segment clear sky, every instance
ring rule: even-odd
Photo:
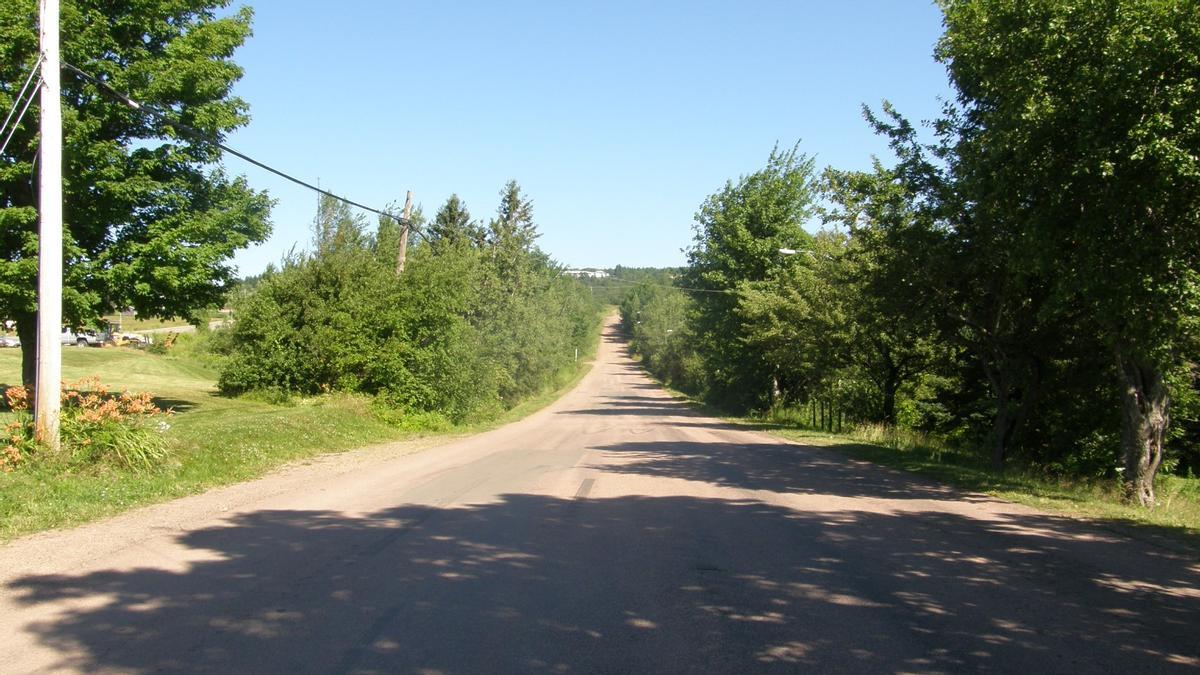
[[[372,207],[402,201],[408,189],[430,217],[452,192],[463,198],[475,218],[492,216],[502,184],[515,178],[533,200],[541,247],[565,265],[584,267],[682,265],[696,207],[727,180],[761,168],[775,143],[788,146],[796,142],[822,166],[869,168],[871,155],[886,155],[886,146],[863,122],[859,106],[889,100],[914,121],[932,118],[949,92],[943,67],[933,61],[932,50],[942,28],[939,10],[929,0],[644,2],[434,2],[255,0],[255,34],[234,58],[247,72],[235,91],[251,105],[252,123],[229,137],[230,146]],[[308,245],[316,195],[230,157],[226,166],[276,197],[273,238],[236,258],[242,274],[257,273],[292,247]]]

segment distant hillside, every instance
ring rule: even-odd
[[[617,266],[610,269],[583,268],[567,270],[563,273],[573,275],[590,288],[597,299],[605,304],[618,305],[630,289],[639,283],[645,282],[657,284],[670,285],[673,279],[679,272],[680,268],[631,267]]]

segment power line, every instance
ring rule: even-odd
[[[37,76],[37,83],[30,90],[30,86],[44,59],[44,54],[40,54],[19,92],[14,99],[13,105],[0,128],[0,134],[12,121],[12,127],[2,143],[0,143],[0,157],[4,153],[15,134],[36,95],[43,81],[41,77]],[[16,114],[17,108],[21,106],[23,98],[24,104],[19,114]]]
[[[14,136],[20,124],[28,110],[35,96],[32,92],[25,102],[24,106],[19,114],[13,123],[12,127],[8,134],[0,145],[0,156],[3,155],[9,143]],[[39,77],[34,91],[42,85],[43,80]]]
[[[6,128],[13,117],[16,110],[20,105],[26,94],[30,84],[33,80],[45,56],[40,53],[29,73],[26,80],[14,100],[13,105],[4,121],[0,126],[0,131]],[[37,87],[35,86],[31,96],[36,94]],[[17,124],[21,121],[18,117]],[[26,108],[29,106],[27,102]]]
[[[203,142],[210,143],[221,150],[289,181],[344,203],[393,220],[401,224],[412,226],[408,219],[360,203],[330,192],[247,155],[228,146],[221,142],[207,138],[204,133],[176,119],[172,119],[172,115],[150,104],[141,103],[118,91],[102,80],[65,61],[62,65],[79,77],[95,85],[134,110],[146,112],[164,122],[181,129]]]

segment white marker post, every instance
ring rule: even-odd
[[[40,15],[40,38],[43,60],[41,71],[43,82],[40,93],[40,156],[38,313],[36,387],[34,418],[37,438],[56,453],[60,447],[59,422],[60,411],[62,286],[63,271],[62,254],[63,201],[62,194],[62,124],[60,75],[59,0],[41,0]]]

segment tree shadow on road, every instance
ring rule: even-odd
[[[661,417],[674,427],[681,417],[698,418],[699,414],[688,406],[673,399],[660,396],[635,395],[624,395],[608,396],[596,407],[562,410],[557,414],[566,415],[575,414],[609,416],[632,415],[648,415]]]
[[[947,499],[980,500],[988,498],[959,491],[945,485],[916,476],[877,467],[866,462],[856,461],[831,451],[788,443],[763,440],[758,442],[682,441],[660,441],[628,442],[597,447],[606,460],[598,465],[613,473],[671,478],[743,490],[764,490],[780,493],[825,495],[890,499]]]
[[[678,408],[667,403],[643,401],[629,401],[627,402],[609,402],[600,407],[564,410],[556,414],[565,415],[577,414],[582,415],[611,416],[631,415],[644,416],[656,416],[660,417],[679,414]]]
[[[359,516],[327,511],[266,511],[233,516],[223,525],[179,535],[193,561],[180,569],[145,568],[20,578],[5,589],[24,605],[77,600],[76,606],[28,626],[38,640],[64,656],[58,667],[86,670],[190,670],[292,672],[794,672],[797,668],[859,672],[999,670],[1146,672],[1200,664],[1195,632],[1200,616],[1197,597],[1180,593],[1200,586],[1200,569],[1161,557],[1124,567],[1112,561],[1110,540],[1072,540],[1053,518],[1029,515],[985,526],[962,516],[934,512],[915,519],[906,514],[855,510],[801,511],[754,502],[684,497],[627,497],[575,500],[508,494],[495,502],[458,508],[402,507]],[[1063,552],[1077,545],[1092,564],[1079,566]]]

